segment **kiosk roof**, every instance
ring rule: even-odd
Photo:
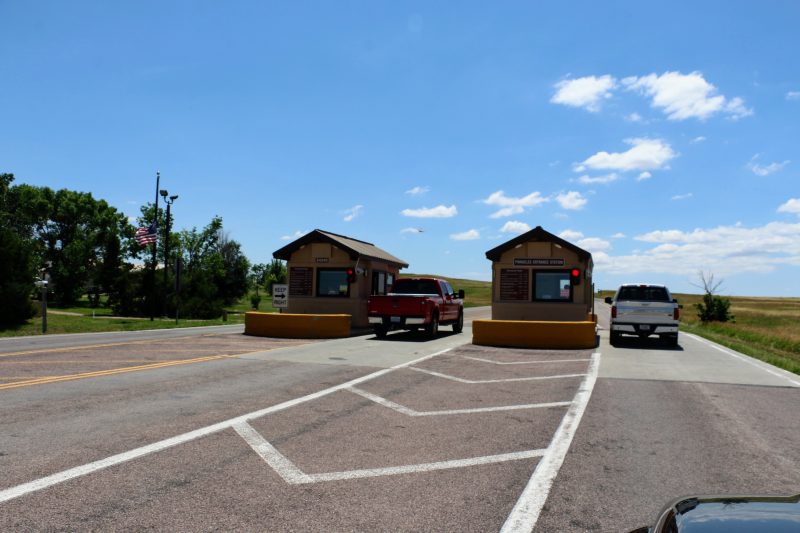
[[[362,258],[383,261],[404,268],[409,266],[406,262],[379,248],[371,243],[321,230],[316,229],[278,250],[273,253],[274,259],[289,260],[292,254],[303,246],[313,242],[324,242],[332,244],[347,252],[352,259]]]
[[[495,262],[500,260],[503,253],[521,244],[533,241],[540,242],[552,242],[557,244],[576,253],[580,259],[585,261],[589,264],[593,263],[591,253],[545,230],[540,225],[533,229],[486,252],[487,259]]]

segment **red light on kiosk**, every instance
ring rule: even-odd
[[[572,285],[576,285],[580,284],[581,278],[581,270],[577,268],[573,268],[570,272],[570,280]]]

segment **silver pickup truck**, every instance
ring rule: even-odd
[[[605,297],[605,302],[611,305],[610,338],[610,344],[615,345],[623,334],[636,335],[641,338],[646,338],[652,335],[656,335],[670,346],[677,346],[679,325],[680,309],[677,300],[673,299],[668,289],[664,285],[641,284],[627,284],[619,287],[614,297]]]

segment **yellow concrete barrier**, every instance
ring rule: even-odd
[[[245,335],[285,338],[341,338],[350,336],[351,314],[302,314],[245,312]]]
[[[589,349],[596,347],[596,323],[592,321],[572,322],[495,320],[474,320],[472,324],[473,338],[473,344],[491,346],[549,349]]]

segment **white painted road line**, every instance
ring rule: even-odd
[[[279,474],[284,481],[290,484],[297,484],[310,482],[310,478],[296,467],[295,465],[279,452],[251,426],[245,422],[236,424],[232,427],[274,471]]]
[[[573,402],[556,402],[532,404],[524,404],[478,408],[459,409],[453,410],[427,411],[420,412],[401,405],[358,388],[350,387],[348,390],[383,406],[409,416],[416,417],[483,413],[527,409],[565,407],[569,406]]]
[[[500,383],[527,381],[533,381],[581,377],[587,376],[583,373],[575,374],[568,374],[548,376],[527,377],[521,378],[514,378],[487,380],[469,380],[420,368],[409,366],[409,369],[446,379],[467,384],[477,384]]]
[[[541,457],[545,454],[546,450],[532,450],[472,458],[420,464],[381,468],[308,475],[316,482],[335,481],[404,474],[419,473],[440,470],[475,466]]]
[[[550,360],[525,361],[509,362],[500,362],[487,359],[463,355],[460,357],[467,359],[500,365],[521,365],[532,364],[555,363],[587,362],[591,360],[586,358],[580,359],[572,359]]]
[[[684,335],[690,338],[737,359],[777,377],[784,379],[796,386],[800,387],[800,381],[792,374],[787,371],[745,355],[734,352],[694,334],[684,333]]]
[[[398,369],[404,368],[450,351],[451,347],[402,364],[396,365],[314,393],[205,427],[112,456],[6,489],[0,491],[0,504],[8,501],[45,488],[113,466],[201,438],[249,421],[313,400],[323,397],[332,393],[379,377]]]
[[[234,428],[269,466],[287,483],[292,485],[347,480],[405,474],[412,474],[447,469],[459,468],[540,457],[544,454],[546,450],[531,450],[495,455],[420,464],[316,474],[306,474],[299,469],[250,426],[244,423],[235,425]]]
[[[595,353],[592,357],[589,370],[578,391],[569,410],[565,415],[544,455],[537,465],[533,474],[501,529],[501,533],[530,533],[534,528],[554,482],[571,444],[592,393],[598,373],[600,358],[600,353]]]

